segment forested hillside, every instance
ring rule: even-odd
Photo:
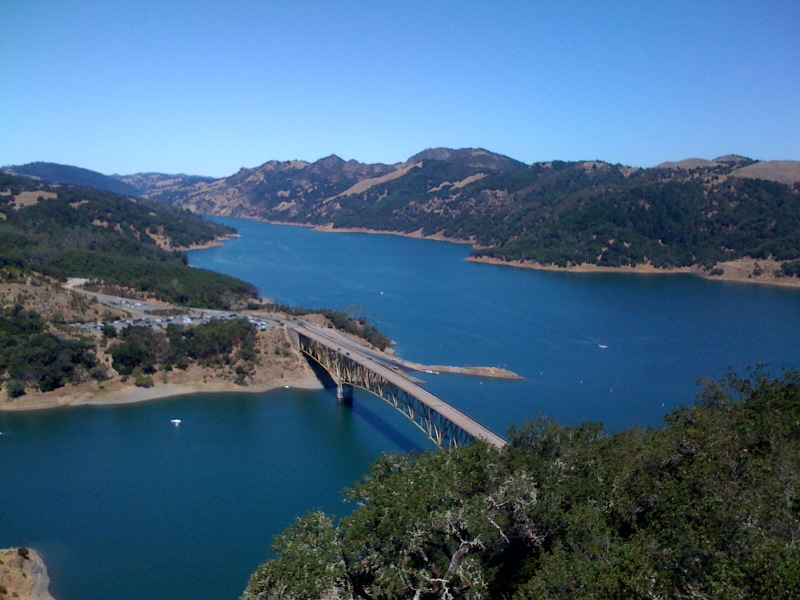
[[[800,589],[800,373],[790,372],[775,380],[755,371],[748,377],[707,383],[697,405],[673,411],[659,430],[631,429],[609,436],[598,423],[565,428],[541,419],[510,431],[511,445],[500,452],[480,444],[416,456],[390,455],[377,460],[368,476],[346,493],[355,510],[339,522],[320,512],[307,513],[274,540],[274,557],[255,571],[242,600],[277,598],[462,599],[627,598],[798,598]]]
[[[664,163],[652,168],[635,168],[595,161],[524,163],[486,150],[433,148],[419,153],[400,164],[366,164],[332,155],[312,163],[301,161],[271,161],[218,180],[180,175],[144,174],[108,177],[81,169],[43,163],[14,167],[58,182],[88,177],[92,185],[105,186],[111,181],[144,198],[188,209],[195,213],[254,218],[337,228],[357,228],[467,240],[475,245],[473,257],[499,261],[561,267],[595,265],[608,267],[689,268],[712,276],[726,273],[719,267],[742,258],[769,262],[750,266],[752,276],[796,277],[800,272],[800,161],[758,161],[730,154],[713,160],[695,159]]]
[[[180,209],[139,201],[94,189],[71,186],[50,186],[0,174],[0,267],[13,270],[36,272],[56,278],[79,277],[97,279],[105,283],[134,289],[150,297],[178,304],[215,308],[227,308],[245,301],[256,293],[252,285],[215,272],[188,267],[184,254],[177,249],[191,244],[208,242],[235,232],[230,228],[212,223]]]
[[[77,383],[86,379],[106,379],[106,368],[98,363],[93,346],[87,340],[71,338],[55,334],[48,330],[48,322],[38,313],[15,304],[10,307],[0,306],[0,378],[8,398],[15,398],[24,394],[26,387],[34,387],[44,392],[52,391],[68,383]]]
[[[706,185],[696,181],[642,182],[634,180],[629,185],[610,191],[600,190],[576,201],[576,207],[521,224],[512,240],[494,247],[479,250],[474,254],[512,260],[529,260],[562,266],[590,263],[606,266],[631,266],[649,264],[658,267],[678,267],[698,265],[711,269],[718,263],[744,256],[790,262],[800,257],[800,196],[786,185],[763,180],[743,179],[720,184]]]
[[[10,166],[5,169],[9,174],[20,176],[49,183],[90,187],[126,196],[137,196],[138,192],[135,187],[112,177],[88,169],[72,166],[46,162],[35,162],[22,165]]]
[[[523,261],[564,267],[585,264],[606,266],[699,267],[709,271],[719,263],[746,257],[779,261],[778,276],[796,275],[800,264],[800,218],[800,184],[786,181],[800,181],[800,163],[785,161],[756,161],[732,155],[711,161],[696,159],[641,169],[595,161],[570,162],[554,161],[529,165],[480,149],[449,150],[441,148],[424,151],[400,165],[365,165],[332,157],[313,163],[269,163],[210,184],[197,186],[171,198],[176,204],[203,213],[261,218],[276,221],[432,235],[470,241],[476,245],[475,256],[507,261]]]

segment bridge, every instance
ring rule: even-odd
[[[302,352],[311,358],[329,373],[337,384],[337,398],[342,402],[351,403],[353,387],[361,388],[381,398],[407,417],[437,446],[462,446],[478,438],[500,449],[507,444],[505,440],[468,416],[411,381],[393,367],[386,364],[374,353],[330,331],[302,322],[286,323],[297,336],[297,341]]]

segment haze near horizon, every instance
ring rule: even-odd
[[[396,163],[428,147],[480,147],[524,161],[598,159],[635,166],[651,166],[664,161],[735,153],[759,159],[800,160],[800,37],[800,5],[794,2],[711,1],[702,3],[570,2],[427,3],[412,1],[390,6],[361,2],[338,4],[313,1],[294,4],[185,2],[17,2],[4,2],[6,30],[0,40],[0,72],[8,92],[0,98],[0,165],[50,161],[112,174],[154,171],[222,177],[272,159],[313,161],[331,154],[364,162]]]

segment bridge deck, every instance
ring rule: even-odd
[[[474,438],[483,440],[500,449],[508,444],[504,439],[446,402],[419,386],[413,383],[393,370],[379,363],[364,352],[360,351],[356,345],[347,345],[346,350],[342,350],[343,343],[341,339],[337,340],[322,329],[312,325],[306,324],[298,325],[293,323],[290,327],[300,335],[303,335],[327,347],[333,351],[346,354],[347,358],[371,370],[400,389],[413,396],[419,401],[438,413]]]

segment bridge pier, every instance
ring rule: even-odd
[[[337,401],[348,406],[352,406],[353,400],[353,385],[346,383],[339,382],[337,385]]]

